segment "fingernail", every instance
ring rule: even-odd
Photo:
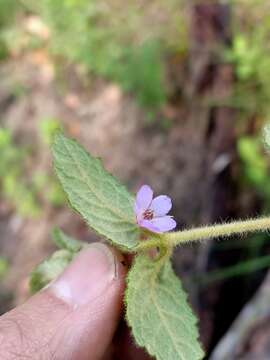
[[[101,243],[92,243],[89,247],[78,254],[69,266],[59,278],[49,286],[49,291],[53,291],[54,295],[66,302],[75,307],[89,303],[106,291],[111,282],[118,277],[118,272],[119,262],[109,247]]]

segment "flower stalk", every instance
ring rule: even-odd
[[[209,239],[220,237],[228,237],[232,235],[239,235],[253,232],[264,231],[270,230],[270,217],[261,217],[263,218],[252,219],[240,221],[233,221],[235,222],[207,226],[175,232],[161,234],[139,244],[135,250],[138,251],[143,251],[148,250],[155,247],[174,246],[184,243]]]

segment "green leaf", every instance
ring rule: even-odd
[[[71,261],[74,255],[70,251],[64,250],[57,250],[51,257],[40,264],[35,269],[32,273],[30,279],[30,289],[32,293],[34,293],[40,290],[50,282],[60,275],[67,266]]]
[[[139,230],[136,224],[133,209],[134,198],[115,178],[104,169],[99,159],[93,157],[84,150],[76,141],[67,138],[60,133],[56,135],[53,147],[54,165],[56,172],[73,208],[82,215],[86,221],[93,229],[113,242],[114,244],[127,249],[132,249],[138,244]]]
[[[150,355],[154,356],[159,360],[197,360],[202,359],[204,355],[198,340],[197,321],[190,308],[187,302],[185,293],[182,288],[181,283],[174,273],[168,260],[163,266],[160,261],[154,262],[147,257],[142,255],[137,257],[128,277],[128,285],[126,293],[127,313],[127,319],[132,329],[133,334],[138,345],[146,348]]]
[[[58,228],[54,228],[52,232],[52,237],[55,244],[59,249],[65,249],[71,252],[75,252],[75,253],[81,250],[84,245],[82,242],[78,241],[67,235],[62,231]]]

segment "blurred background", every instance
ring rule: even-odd
[[[103,158],[106,167],[134,192],[144,183],[151,185],[157,194],[166,193],[174,199],[173,213],[180,228],[234,219],[252,217],[270,213],[270,156],[264,148],[260,130],[270,118],[270,4],[268,0],[216,1],[158,0],[129,2],[120,0],[0,0],[0,296],[0,314],[23,301],[29,296],[28,284],[29,274],[36,265],[54,250],[50,237],[51,228],[57,225],[70,235],[86,241],[93,241],[97,238],[69,208],[52,170],[50,146],[55,129],[63,128],[68,135],[76,138],[93,154]],[[270,359],[270,254],[270,235],[266,233],[183,246],[174,256],[174,267],[182,279],[190,300],[200,319],[201,339],[210,359]]]

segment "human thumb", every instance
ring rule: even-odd
[[[69,266],[59,278],[22,305],[0,317],[0,358],[9,360],[18,358],[67,360],[97,360],[102,358],[110,344],[121,314],[121,310],[124,287],[124,279],[126,271],[120,255],[110,248],[100,243],[94,243],[78,254]]]

